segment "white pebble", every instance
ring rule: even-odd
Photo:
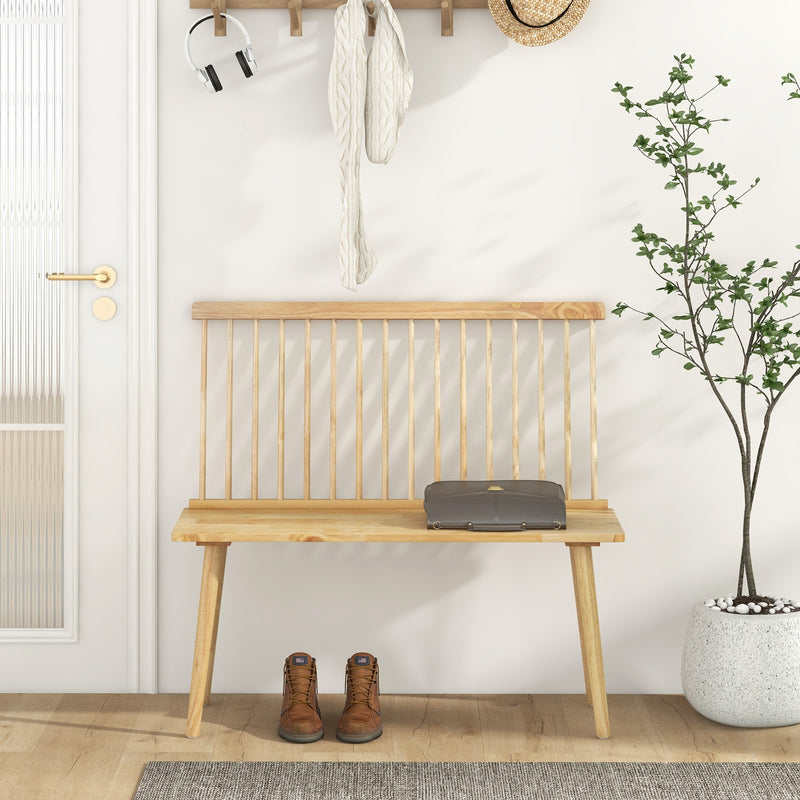
[[[718,597],[716,602],[718,606],[722,607],[725,603],[725,599],[721,597],[719,599]]]
[[[730,613],[736,613],[736,610],[734,606],[733,605],[729,605],[725,610]]]
[[[785,607],[782,609],[783,613],[791,613],[792,609],[787,607]]]
[[[773,608],[771,608],[768,613],[771,614],[775,614],[776,612],[777,611]]]
[[[716,605],[716,601],[713,599],[708,599],[710,600],[705,601],[704,605],[707,607],[712,607]]]
[[[758,604],[763,608],[769,607],[767,606],[769,605],[767,602],[763,601]]]
[[[761,613],[762,609],[760,605],[756,605],[752,612],[757,613],[755,614]]]
[[[710,610],[718,612],[722,610],[717,606],[715,605],[711,607],[710,606]]]
[[[747,604],[749,609],[754,609],[757,607],[756,603],[752,602],[751,602]]]
[[[749,614],[749,609],[748,605],[744,603],[741,603],[737,605],[736,604],[735,609],[736,613],[743,614]]]
[[[722,610],[729,608],[729,604],[727,603],[723,600],[719,600],[716,605]]]

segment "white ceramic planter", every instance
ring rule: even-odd
[[[712,610],[698,603],[692,609],[684,647],[682,663],[682,680],[685,696],[694,709],[707,718],[725,724],[744,727],[773,727],[800,723],[800,612],[770,615],[742,615]]]

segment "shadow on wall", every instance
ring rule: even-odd
[[[465,87],[490,59],[505,50],[511,43],[497,28],[486,9],[456,9],[454,13],[454,34],[453,38],[441,37],[439,25],[440,13],[436,11],[409,10],[397,12],[404,32],[409,60],[414,71],[414,93],[412,99],[412,108],[432,104],[455,93]]]
[[[270,597],[289,599],[301,593],[304,607],[317,609],[309,628],[325,630],[326,639],[335,641],[341,638],[341,625],[348,620],[348,613],[356,607],[365,630],[376,629],[406,615],[410,615],[449,594],[456,588],[469,583],[482,569],[480,557],[472,548],[453,548],[444,543],[399,543],[371,544],[368,548],[359,543],[340,543],[334,548],[309,544],[301,547],[289,543],[271,545],[272,552],[265,575],[263,559],[240,558],[230,565],[239,573],[235,581],[244,585],[268,584]],[[235,602],[231,592],[225,602]],[[413,594],[406,594],[408,587],[413,587]],[[298,630],[302,638],[308,634]],[[384,569],[390,563],[391,570]]]
[[[363,650],[377,652],[380,659],[388,662],[384,677],[388,688],[409,643],[397,642],[398,655],[386,646],[386,635],[395,625],[401,630],[411,625],[414,631],[414,668],[430,675],[441,669],[440,646],[452,634],[446,628],[448,615],[430,613],[427,609],[440,607],[462,587],[477,579],[482,569],[480,551],[473,547],[454,547],[443,544],[338,544],[334,546],[271,544],[268,564],[262,556],[265,548],[253,545],[251,560],[245,556],[247,545],[239,545],[239,558],[230,561],[226,581],[230,586],[269,586],[270,605],[259,620],[253,610],[252,597],[246,592],[228,591],[223,603],[226,620],[245,619],[252,620],[248,659],[276,666],[290,651],[308,649],[320,660],[320,684],[326,691],[338,685],[340,662],[352,652]],[[224,668],[229,680],[248,685],[252,680],[252,669],[239,659],[239,665],[227,663]],[[272,683],[280,673],[272,667],[261,676],[259,691],[280,691]],[[226,658],[224,650],[218,658]]]

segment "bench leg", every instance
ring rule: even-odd
[[[591,546],[587,544],[569,545],[583,664],[587,698],[588,703],[593,707],[595,725],[597,737],[603,739],[610,737],[610,730],[604,674]]]
[[[195,739],[199,734],[202,720],[203,706],[209,702],[225,566],[228,547],[230,543],[204,545],[204,555],[191,683],[187,721],[186,736]]]

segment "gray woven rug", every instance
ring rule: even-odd
[[[134,800],[761,800],[798,800],[800,796],[800,763],[682,763],[442,762],[434,763],[412,762],[148,762]]]

